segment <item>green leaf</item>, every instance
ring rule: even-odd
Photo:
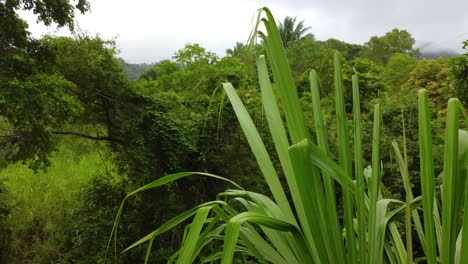
[[[444,157],[443,176],[442,181],[443,185],[442,200],[442,247],[441,258],[444,263],[454,263],[455,246],[458,233],[457,228],[458,216],[460,212],[458,207],[457,198],[457,189],[461,186],[457,186],[459,180],[458,175],[459,170],[458,165],[458,131],[460,110],[458,99],[451,98],[448,103],[446,127],[446,135],[445,140]]]
[[[432,139],[430,123],[430,116],[427,91],[423,89],[418,91],[418,99],[419,103],[418,110],[419,134],[420,160],[421,182],[421,188],[423,200],[424,227],[426,240],[426,252],[427,262],[434,264],[437,262],[436,253],[433,213],[435,192],[434,177],[434,170],[432,150]]]
[[[117,251],[116,247],[117,237],[117,229],[119,222],[120,218],[122,214],[125,203],[128,198],[140,192],[159,187],[166,184],[177,180],[186,177],[193,175],[201,175],[218,179],[229,182],[240,189],[243,189],[241,187],[231,180],[223,177],[208,173],[198,172],[179,172],[181,173],[170,174],[160,178],[133,191],[126,195],[119,207],[116,217],[114,221],[111,233],[109,238],[108,243],[106,250],[106,257],[112,240],[114,240],[114,249],[115,255],[114,257],[117,261]]]
[[[351,151],[349,133],[347,122],[344,97],[344,89],[341,65],[340,54],[336,51],[334,58],[334,75],[335,97],[335,106],[337,129],[339,160],[339,165],[343,168],[344,172],[352,178],[352,166]],[[346,230],[353,230],[354,206],[351,194],[345,189],[343,193],[344,222]],[[357,259],[356,246],[356,237],[354,236],[354,232],[346,232],[346,238],[347,260],[349,263]]]
[[[281,209],[289,216],[293,216],[290,206],[278,177],[275,169],[272,164],[271,160],[260,136],[251,118],[231,84],[225,83],[223,86],[239,121],[239,122],[254,155],[273,196]]]
[[[338,259],[345,260],[344,244],[342,243],[341,229],[338,222],[339,218],[338,217],[336,203],[336,194],[332,177],[324,169],[322,172],[322,178],[325,195],[326,207],[329,214],[330,235],[331,239],[335,241],[333,250],[337,256]],[[316,132],[317,143],[320,150],[324,153],[328,155],[329,152],[328,147],[328,134],[327,129],[323,120],[320,102],[320,98],[318,78],[316,71],[311,69],[310,74],[310,80],[312,99],[312,105],[314,116],[314,124]]]
[[[380,108],[377,103],[374,108],[373,140],[372,149],[372,175],[370,180],[369,195],[369,203],[370,207],[369,212],[369,263],[379,263],[378,261],[382,253],[380,252],[381,248],[378,242],[379,230],[378,222],[377,217],[377,207],[379,191],[381,182],[380,175]]]
[[[197,244],[198,239],[200,235],[201,230],[210,211],[212,209],[211,206],[205,206],[198,209],[193,221],[187,237],[183,240],[183,246],[181,249],[181,253],[176,263],[186,264],[184,263],[191,263],[191,260],[194,258],[193,254],[195,251],[195,247]]]
[[[225,239],[223,249],[222,264],[228,264],[232,263],[234,253],[241,227],[245,222],[253,223],[267,227],[273,229],[284,232],[291,232],[300,247],[307,248],[301,235],[299,231],[296,226],[290,224],[276,219],[265,216],[266,215],[250,212],[245,212],[235,216],[229,221],[227,225]]]
[[[367,255],[368,251],[366,242],[367,238],[366,226],[367,226],[365,196],[365,181],[363,173],[363,162],[362,139],[362,135],[361,112],[360,103],[359,84],[357,75],[352,75],[353,112],[354,138],[354,156],[355,170],[354,170],[357,183],[356,202],[357,211],[358,227],[359,251],[361,264],[368,261]]]

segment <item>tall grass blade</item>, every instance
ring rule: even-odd
[[[244,241],[250,241],[253,246],[258,250],[262,257],[260,258],[256,258],[260,260],[265,259],[265,264],[267,260],[272,263],[288,263],[269,243],[260,235],[256,232],[253,232],[252,229],[244,228],[241,227],[240,232],[241,239]],[[245,239],[242,239],[242,236],[245,236]]]
[[[423,202],[424,227],[426,240],[426,252],[427,262],[430,264],[435,264],[437,260],[436,245],[433,214],[434,208],[435,187],[434,184],[434,170],[432,150],[432,139],[430,123],[430,116],[427,91],[423,89],[418,91],[418,111],[419,133],[420,162],[421,182],[421,187]]]
[[[405,215],[406,243],[406,250],[407,256],[406,263],[413,263],[412,252],[412,238],[411,234],[412,230],[411,225],[412,211],[409,205],[413,199],[411,188],[411,184],[409,178],[407,163],[407,159],[402,157],[400,150],[396,142],[392,142],[392,146],[394,150],[395,154],[395,158],[397,162],[402,178],[404,186],[406,198],[405,197],[406,203]],[[403,140],[405,141],[405,135]]]
[[[204,233],[201,233],[199,237],[193,253],[192,256],[191,263],[195,262],[196,258],[198,258],[200,254],[205,247],[207,245],[214,240],[218,239],[223,236],[219,235],[225,230],[225,225],[223,224],[219,224],[220,216],[218,215],[214,215],[216,216],[212,218],[208,218],[206,221],[207,225],[203,232]],[[214,213],[214,207],[210,208],[212,209]]]
[[[261,19],[268,33],[268,38],[263,34],[258,34],[263,40],[268,54],[273,74],[274,80],[278,88],[279,96],[283,106],[290,138],[293,144],[297,143],[305,139],[311,139],[306,126],[302,109],[300,107],[299,101],[297,93],[286,56],[279,34],[276,24],[269,10],[265,8],[263,10],[266,15],[266,19]],[[319,179],[320,173],[316,167],[311,166],[307,174],[298,175],[295,169],[297,181],[301,180],[304,184],[298,184],[300,190],[302,202],[309,207],[305,207],[307,215],[316,215],[327,210],[324,197],[323,184]],[[305,230],[312,229],[313,237],[308,236],[311,249],[312,252],[317,252],[322,255],[326,252],[330,261],[336,258],[336,254],[331,253],[336,246],[337,241],[333,241],[329,235],[324,236],[324,230],[318,226],[328,226],[323,221],[317,226],[309,217],[306,224],[303,220],[301,223]],[[326,216],[332,214],[328,211],[324,217],[330,219]],[[306,190],[309,185],[312,189]],[[315,244],[316,250],[313,244]]]
[[[272,194],[282,211],[288,216],[293,216],[292,212],[282,186],[280,182],[275,169],[272,164],[271,160],[260,136],[251,118],[231,84],[225,83],[223,86],[234,110],[244,133],[260,168],[263,174]]]
[[[220,105],[218,113],[218,120],[217,131],[218,133],[221,128],[222,120],[222,116],[224,104],[225,99],[226,95],[225,91],[223,90],[222,90],[220,102]]]
[[[184,239],[183,247],[181,249],[181,253],[177,261],[178,264],[187,264],[192,262],[193,254],[195,251],[195,247],[197,243],[199,236],[209,212],[210,212],[211,208],[210,206],[206,206],[201,208],[197,211],[186,239]]]
[[[392,142],[392,146],[394,151],[398,167],[402,177],[406,195],[406,200],[412,201],[415,198],[411,189],[411,184],[409,180],[409,176],[407,167],[408,165],[407,158],[403,158],[403,156],[396,142]],[[424,252],[426,252],[426,245],[424,232],[422,224],[417,210],[412,210],[411,213],[414,224],[415,229],[418,235],[421,246]],[[434,212],[434,216],[438,215],[437,209],[435,203]],[[434,221],[436,225],[437,227],[436,221]],[[403,140],[405,141],[405,136]],[[433,218],[437,219],[436,217]],[[408,223],[405,224],[408,225]]]
[[[274,248],[261,236],[258,233],[252,226],[246,224],[246,227],[241,228],[241,233],[238,235],[243,242],[251,251],[255,255],[257,259],[260,263],[267,263],[266,259],[267,260],[271,261],[270,258],[274,258],[278,255],[280,259],[281,258]],[[231,218],[239,213],[229,206],[224,206],[222,210],[218,207],[214,207],[213,210],[223,221],[227,224]]]
[[[285,175],[290,192],[300,220],[304,223],[305,219],[304,213],[305,209],[304,204],[302,203],[294,173],[288,151],[289,144],[287,136],[281,116],[269,77],[266,61],[264,55],[260,55],[257,61],[258,76],[262,95],[262,100],[265,110],[265,114],[269,128],[283,171]],[[303,226],[306,237],[310,237],[310,230],[308,230],[308,226]],[[288,215],[291,221],[295,221],[295,217],[292,215]]]
[[[117,248],[116,244],[117,240],[117,229],[123,210],[126,200],[132,196],[140,192],[159,187],[166,184],[177,180],[186,177],[193,175],[201,175],[218,179],[226,181],[241,189],[243,188],[231,180],[223,177],[208,173],[196,172],[182,172],[180,173],[170,174],[158,179],[135,190],[126,195],[119,207],[116,217],[114,221],[110,236],[108,242],[105,256],[107,257],[108,252],[112,239],[114,240],[114,258],[117,262]]]
[[[243,212],[230,219],[227,225],[223,249],[222,264],[231,264],[234,256],[234,252],[235,248],[242,225],[246,222],[252,223],[265,226],[279,231],[286,232],[291,232],[294,237],[298,247],[301,247],[303,251],[308,249],[306,245],[305,245],[301,235],[297,227],[286,222],[272,218],[266,216],[261,214],[250,212]],[[310,258],[309,261],[313,261]]]
[[[367,233],[366,226],[367,228],[366,214],[367,208],[365,202],[365,182],[363,172],[363,163],[362,140],[361,113],[360,103],[359,84],[357,75],[353,75],[352,78],[353,111],[354,139],[354,150],[355,170],[354,170],[357,183],[357,198],[356,202],[357,208],[358,231],[360,263],[364,263],[368,261],[367,252],[368,254],[367,245]]]
[[[442,180],[443,185],[442,198],[442,246],[441,259],[443,263],[454,263],[455,246],[458,233],[456,223],[458,222],[459,212],[456,211],[456,201],[457,197],[455,196],[458,173],[458,142],[459,110],[458,99],[453,98],[449,100],[448,105],[446,121],[446,132],[444,152],[443,179]],[[429,243],[429,239],[425,240]]]
[[[195,214],[200,208],[205,207],[217,205],[226,205],[226,203],[222,201],[218,201],[216,200],[199,205],[176,216],[167,221],[158,228],[150,233],[144,237],[140,239],[122,251],[123,253],[132,249],[151,240],[164,233],[172,229],[176,226],[182,223]]]
[[[242,189],[238,184],[231,180],[223,177],[208,173],[198,172],[181,172],[179,173],[169,174],[143,186],[127,194],[121,203],[118,209],[116,217],[114,221],[113,226],[111,231],[106,249],[106,252],[105,256],[107,256],[112,240],[114,240],[114,258],[117,262],[117,245],[116,247],[117,239],[117,229],[123,210],[126,200],[132,196],[133,196],[140,192],[159,187],[166,184],[180,179],[186,177],[193,175],[200,175],[217,179],[225,181],[230,183],[237,187],[237,188]]]
[[[380,184],[380,139],[380,108],[377,103],[374,108],[373,138],[372,151],[372,175],[370,180],[369,195],[369,207],[370,205],[369,214],[369,264],[377,263],[382,253],[379,249],[378,240],[377,212],[377,207]]]
[[[299,99],[290,68],[275,20],[269,9],[265,7],[260,10],[266,14],[266,19],[261,19],[264,25],[268,34],[268,38],[262,40],[269,46],[266,46],[268,51],[270,63],[272,70],[275,83],[277,84],[279,93],[287,123],[287,126],[292,143],[294,144],[306,138],[310,138],[307,128],[303,112],[300,106]]]
[[[394,249],[395,253],[398,257],[399,263],[413,263],[412,258],[412,254],[410,258],[408,256],[407,249],[406,249],[397,226],[395,222],[393,221],[388,224],[388,226],[390,233],[389,237]],[[405,206],[405,211],[411,211],[411,207],[412,206],[409,205]]]
[[[248,211],[268,216],[272,218],[288,222],[291,220],[286,218],[278,206],[268,197],[264,195],[256,193],[238,190],[231,191],[229,190],[221,194],[234,197],[233,200],[240,202]],[[308,255],[308,252],[299,252],[297,247],[292,239],[290,235],[281,233],[262,226],[260,226],[263,232],[272,244],[284,258],[287,263],[303,263],[301,256]],[[244,198],[251,198],[251,201],[248,200]]]
[[[463,130],[459,130],[459,143],[460,147],[459,150],[459,154],[461,177],[464,177],[468,179],[468,136],[468,132]],[[460,250],[460,263],[464,263],[468,262],[468,213],[464,213],[463,218],[463,224],[461,241]],[[464,208],[464,212],[468,212],[468,180],[465,180],[465,195]]]
[[[294,171],[297,177],[299,186],[305,186],[309,188],[300,188],[304,203],[309,205],[312,209],[307,216],[312,229],[312,233],[316,242],[319,255],[322,263],[323,261],[332,263],[338,261],[336,258],[337,257],[333,250],[334,248],[333,241],[326,236],[330,236],[330,226],[327,221],[330,214],[323,205],[325,204],[325,198],[320,176],[310,173],[318,168],[313,165],[311,158],[312,152],[312,143],[307,139],[306,139],[290,147],[290,153]]]
[[[267,19],[261,19],[268,33],[268,37],[260,33],[259,36],[263,39],[265,47],[269,56],[270,63],[273,73],[274,80],[278,88],[279,96],[283,106],[290,138],[293,144],[305,139],[310,139],[305,122],[302,110],[300,106],[297,93],[286,56],[275,22],[269,10],[264,8]],[[319,212],[325,212],[324,203],[323,187],[321,181],[317,180],[319,176],[319,170],[312,165],[306,176],[298,175],[295,170],[295,176],[297,181],[302,181],[303,184],[298,183],[300,195],[302,202],[305,206],[305,214],[309,216],[319,214]],[[334,242],[330,240],[328,236],[323,236],[324,230],[319,228],[320,225],[313,223],[312,218],[308,217],[305,221],[301,221],[301,225],[306,233],[308,243],[313,255],[320,254],[328,254],[329,259],[334,259],[336,254],[331,254]],[[311,186],[313,191],[305,189]],[[311,230],[312,235],[308,234],[307,230]],[[321,247],[316,249],[314,247]]]
[[[344,247],[342,243],[341,229],[338,222],[339,219],[337,214],[336,199],[336,194],[334,186],[333,178],[324,171],[322,171],[322,179],[324,187],[327,212],[329,213],[330,236],[335,243],[333,243],[334,247],[334,251],[337,255],[337,259],[344,261],[345,257]],[[323,120],[320,103],[320,96],[318,78],[317,74],[315,70],[311,70],[309,80],[310,80],[312,99],[312,103],[314,118],[314,124],[316,132],[317,143],[320,150],[327,154],[329,153],[328,142],[328,133]]]
[[[376,237],[375,244],[370,244],[370,249],[374,248],[374,255],[371,254],[370,257],[374,258],[372,263],[383,263],[383,254],[385,238],[386,233],[387,225],[389,221],[389,217],[387,217],[387,211],[388,207],[391,202],[399,202],[399,201],[388,199],[382,199],[377,202],[376,207],[375,222],[376,220]]]
[[[396,224],[395,218],[401,217],[401,215],[406,213],[408,206],[410,211],[416,210],[421,204],[421,197],[412,200],[409,204],[403,203],[400,201],[392,199],[379,199],[377,206],[377,225],[379,229],[378,234],[378,246],[381,253],[378,257],[379,259],[377,263],[383,263],[383,254],[382,250],[385,249],[388,258],[393,260],[397,263],[407,263],[407,252],[405,251],[405,247]],[[391,203],[402,204],[401,206],[391,211],[384,214],[388,209],[388,205]],[[389,243],[385,243],[385,237],[387,237],[387,241],[391,241],[392,247],[385,246]],[[387,228],[389,229],[390,233],[386,233]]]
[[[339,162],[345,173],[351,177],[353,173],[352,168],[351,149],[349,141],[349,133],[347,123],[346,112],[344,100],[344,91],[340,55],[337,51],[334,58],[334,78],[335,94],[336,116],[339,157]],[[346,244],[348,263],[350,263],[357,259],[356,246],[356,239],[354,233],[353,223],[354,211],[354,206],[351,194],[345,190],[343,190],[343,198],[344,220],[346,231]]]
[[[406,262],[409,264],[413,264],[412,232],[411,221],[412,210],[411,212],[410,204],[413,199],[412,191],[411,190],[411,186],[408,169],[407,141],[406,134],[406,127],[405,123],[404,112],[402,108],[402,116],[403,138],[403,144],[404,158],[402,170],[402,176],[405,192],[405,198],[406,204],[405,215],[406,237],[406,252],[407,257]],[[417,210],[415,213],[417,214]]]

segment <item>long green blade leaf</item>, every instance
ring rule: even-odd
[[[336,51],[334,59],[334,76],[335,96],[336,112],[337,132],[339,156],[339,162],[345,173],[351,177],[353,173],[352,168],[351,149],[349,141],[349,133],[347,123],[346,112],[344,100],[344,90],[340,57],[340,54]],[[348,255],[348,263],[350,263],[357,259],[356,246],[356,238],[353,231],[354,205],[351,194],[347,191],[343,189],[344,211],[344,219],[346,230],[346,247]]]
[[[380,177],[380,112],[380,108],[377,103],[374,108],[373,140],[372,151],[372,176],[370,180],[369,201],[369,207],[370,205],[369,214],[369,264],[378,263],[381,253],[383,252],[379,251],[378,239],[377,210],[378,196],[381,182]]]
[[[455,211],[455,201],[457,197],[455,197],[456,184],[458,175],[458,139],[459,113],[458,99],[451,98],[448,103],[448,106],[446,122],[446,135],[445,139],[443,175],[442,210],[442,248],[441,257],[443,263],[454,263],[455,246],[457,237],[457,233],[455,223],[458,217],[458,212]],[[425,242],[429,243],[428,238]]]
[[[231,84],[225,83],[223,86],[236,114],[236,115],[253,153],[275,200],[286,215],[291,216],[293,215],[290,206],[278,177],[275,169],[272,164],[271,160],[260,136],[251,118]]]
[[[199,236],[209,212],[211,211],[211,206],[206,206],[198,209],[193,221],[189,232],[185,240],[181,249],[181,253],[176,263],[183,264],[190,263],[194,256],[193,255]]]
[[[367,225],[366,216],[365,193],[365,187],[363,171],[363,163],[362,140],[361,113],[360,103],[359,84],[357,75],[352,75],[353,112],[354,138],[355,171],[357,183],[357,209],[359,249],[360,257],[360,263],[364,263],[368,261],[367,255],[368,251],[366,242],[367,238],[367,231],[366,229]]]
[[[432,139],[430,123],[430,116],[427,91],[423,89],[418,91],[418,99],[419,103],[418,108],[419,136],[420,157],[421,187],[423,202],[424,227],[426,240],[426,251],[427,263],[434,264],[437,262],[436,256],[436,252],[434,222],[433,216],[435,191],[434,180],[434,169],[432,151]]]

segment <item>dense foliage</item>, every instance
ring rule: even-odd
[[[56,253],[49,262],[88,263],[104,262],[107,241],[119,200],[136,187],[171,173],[183,171],[204,171],[228,177],[249,190],[270,194],[232,109],[221,91],[221,83],[232,83],[251,116],[268,150],[274,149],[261,99],[255,67],[255,55],[264,50],[263,43],[247,45],[238,43],[221,57],[195,43],[188,44],[175,52],[173,57],[153,64],[131,65],[116,57],[115,42],[78,34],[74,38],[47,36],[34,40],[27,31],[27,24],[16,14],[19,9],[32,9],[47,26],[52,23],[73,28],[73,9],[86,13],[89,2],[80,0],[74,5],[66,1],[7,1],[0,2],[0,141],[2,165],[23,161],[36,171],[51,166],[51,155],[62,148],[61,138],[81,138],[105,144],[105,159],[113,164],[109,171],[96,173],[95,179],[82,187],[66,219],[66,238],[55,242]],[[356,74],[359,80],[363,125],[369,129],[374,112],[373,107],[377,97],[382,107],[381,157],[386,175],[383,182],[387,188],[383,193],[389,197],[405,197],[400,174],[391,146],[392,141],[402,142],[402,126],[404,121],[408,144],[409,174],[414,185],[419,186],[417,114],[415,96],[418,89],[427,88],[432,106],[433,127],[436,132],[443,132],[447,99],[455,95],[467,105],[468,54],[450,58],[419,60],[419,51],[414,48],[414,40],[407,31],[395,29],[382,36],[373,36],[365,45],[351,44],[335,39],[317,40],[303,22],[296,23],[296,18],[286,17],[280,27],[293,78],[298,87],[299,97],[310,133],[317,135],[312,108],[314,98],[310,91],[309,77],[310,69],[315,69],[320,77],[321,104],[324,121],[329,129],[328,142],[336,142],[339,136],[336,132],[333,58],[336,50],[341,52],[344,87],[351,87],[351,75]],[[141,194],[125,208],[124,226],[119,230],[119,251],[180,212],[213,198],[228,185],[218,181],[200,177],[182,180],[152,192]],[[4,220],[11,209],[8,193],[0,182],[0,263],[14,245],[8,243],[11,231]],[[178,248],[184,233],[182,228],[161,238],[154,250],[151,262],[162,263]],[[142,262],[144,248],[120,255],[122,263]],[[442,153],[442,133],[435,133],[435,155]],[[346,92],[345,109],[349,116],[352,112],[351,89]],[[371,144],[363,144],[364,160],[371,161]],[[372,132],[364,129],[363,142],[371,142]],[[331,143],[330,150],[334,159],[338,159],[337,148]],[[442,160],[436,159],[436,175],[442,171]],[[279,157],[272,155],[274,167],[279,168]],[[342,210],[342,199],[338,198],[338,210]],[[419,243],[415,249],[416,254],[422,254]],[[281,182],[287,181],[278,169]],[[421,192],[416,186],[415,196]]]
[[[315,70],[310,71],[310,91],[312,95],[313,135],[306,119],[282,44],[281,35],[268,8],[261,8],[258,21],[266,29],[256,31],[264,44],[267,56],[259,54],[257,66],[261,96],[268,127],[276,152],[268,151],[253,120],[231,83],[224,83],[223,88],[232,106],[272,197],[243,188],[228,179],[207,173],[185,172],[166,175],[127,194],[118,210],[110,241],[118,242],[117,233],[125,204],[137,194],[198,174],[230,182],[234,187],[219,193],[216,199],[199,205],[167,221],[128,247],[123,253],[147,243],[145,263],[149,262],[154,241],[162,234],[191,218],[179,249],[169,258],[169,262],[186,263],[220,261],[225,264],[251,257],[263,263],[412,263],[415,256],[430,263],[444,262],[451,263],[465,263],[468,259],[468,233],[463,227],[468,218],[464,212],[468,205],[467,180],[468,160],[468,123],[464,107],[457,98],[450,98],[447,105],[445,133],[434,133],[428,90],[417,88],[417,135],[411,134],[419,152],[409,161],[408,152],[415,152],[407,146],[406,122],[402,120],[402,152],[397,141],[393,140],[391,144],[404,189],[404,201],[392,198],[382,181],[386,178],[393,179],[391,169],[382,166],[384,160],[391,164],[392,160],[382,155],[382,120],[387,121],[381,114],[381,101],[374,102],[373,113],[371,139],[363,140],[363,130],[369,122],[362,122],[361,96],[358,70],[368,74],[365,84],[380,83],[372,77],[372,62],[365,59],[355,59],[355,72],[352,76],[352,100],[349,108],[345,99],[345,74],[339,53],[334,54],[333,78],[335,127],[329,131],[321,110],[319,81]],[[425,85],[433,92],[440,87],[431,81],[435,75],[444,81],[444,61],[436,61],[436,67],[422,60],[420,70],[411,72],[409,86]],[[434,156],[443,159],[441,181],[435,182],[435,174],[441,169],[434,166]],[[409,174],[419,173],[420,184],[415,197]],[[437,137],[444,134],[444,150],[442,155],[434,151],[440,144]],[[273,165],[271,153],[276,153],[281,164]],[[277,171],[284,173],[286,183],[281,182]],[[378,90],[381,86],[369,85],[365,90]],[[399,226],[404,226],[407,234],[400,234]],[[363,144],[370,144],[369,155]],[[407,89],[406,93],[411,95],[414,89]],[[271,68],[269,73],[266,56]],[[413,229],[417,233],[413,241]],[[329,142],[330,134],[335,140]],[[414,240],[418,246],[413,250]],[[394,181],[389,186],[398,186]],[[337,198],[343,201],[337,205]]]

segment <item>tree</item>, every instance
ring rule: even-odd
[[[124,72],[130,80],[135,80],[139,78],[143,72],[147,71],[149,69],[154,66],[154,63],[146,64],[148,63],[139,63],[135,64],[126,62],[123,58],[119,58],[119,61],[122,67]]]
[[[312,37],[306,36],[302,38],[290,43],[286,51],[288,56],[292,73],[301,91],[309,91],[309,70],[312,69],[322,72],[322,62],[325,51]]]
[[[218,60],[218,58],[215,53],[206,51],[206,49],[200,46],[200,45],[196,43],[194,44],[186,44],[184,48],[179,50],[174,54],[173,58],[179,63],[185,67],[190,67],[199,64],[209,63],[213,63]]]
[[[41,22],[48,26],[55,22],[59,27],[68,26],[72,31],[74,27],[74,11],[77,10],[83,13],[89,10],[89,4],[87,0],[80,0],[73,6],[69,0],[59,1],[21,0],[6,0],[0,2],[0,112],[4,134],[0,144],[10,151],[5,151],[4,158],[15,161],[20,160],[30,160],[33,168],[48,166],[48,155],[54,148],[51,139],[51,128],[62,125],[77,116],[82,110],[72,94],[76,91],[76,85],[63,78],[51,62],[54,60],[53,51],[47,48],[43,42],[32,39],[27,31],[28,25],[17,13],[20,9],[33,11]]]
[[[380,37],[376,36],[371,37],[369,41],[364,44],[364,49],[362,55],[367,58],[372,60],[381,65],[385,65],[389,60],[391,56],[397,53],[407,54],[413,57],[419,57],[420,53],[419,49],[414,49],[413,47],[416,41],[412,37],[409,32],[405,30],[393,29],[393,30]]]
[[[248,51],[248,46],[244,44],[241,42],[236,42],[235,46],[232,48],[226,49],[226,54],[229,56],[233,57],[244,58],[246,55]]]
[[[247,45],[237,41],[234,47],[226,50],[227,57],[221,59],[221,64],[223,60],[225,61],[231,61],[234,59],[238,59],[242,64],[241,68],[242,74],[236,77],[244,76],[240,78],[243,80],[251,79],[249,76],[255,76],[255,70],[256,60],[254,55],[261,51],[264,47],[260,44],[254,43],[250,43]],[[236,84],[236,81],[229,81]],[[237,69],[236,72],[240,72]],[[233,76],[236,74],[230,74]]]
[[[162,78],[171,74],[179,70],[180,66],[176,63],[169,60],[162,60],[142,73],[139,77],[139,79],[150,80],[162,79]]]
[[[38,16],[38,21],[42,22],[47,26],[51,25],[54,21],[59,27],[68,26],[72,31],[74,27],[74,13],[75,9],[83,13],[89,10],[89,2],[86,0],[78,0],[77,5],[72,5],[69,0],[59,1],[24,0],[23,0],[5,0],[0,2],[0,52],[5,52],[12,49],[24,49],[28,43],[29,33],[27,30],[28,24],[18,16],[17,11],[20,9],[31,11]]]
[[[297,16],[293,18],[288,16],[284,18],[283,22],[279,22],[278,27],[281,39],[282,39],[284,47],[288,47],[289,42],[291,42],[299,39],[304,36],[304,34],[311,28],[309,27],[305,27],[304,25],[304,21],[301,21],[296,25]],[[312,34],[309,35],[313,36]]]
[[[467,52],[467,53],[461,55],[453,58],[449,60],[450,68],[450,75],[453,79],[456,91],[457,97],[462,101],[464,105],[468,105],[468,46],[468,40],[463,42],[463,47]]]
[[[371,100],[379,97],[381,92],[385,91],[385,86],[380,77],[382,71],[382,67],[378,65],[374,62],[368,59],[364,58],[357,58],[352,62],[352,66],[358,77],[359,83],[359,91],[360,95],[361,105],[363,112],[371,109],[373,105],[370,104]],[[347,91],[350,99],[352,95],[350,89]],[[353,102],[349,102],[350,106]]]
[[[386,84],[390,91],[396,91],[400,89],[401,85],[403,85],[409,77],[410,72],[417,66],[418,62],[415,58],[407,54],[397,53],[391,57],[382,74],[382,79]]]
[[[0,143],[3,147],[7,147],[3,157],[13,161],[24,160],[30,160],[32,167],[36,169],[48,165],[48,155],[54,148],[51,139],[51,128],[60,126],[76,117],[82,110],[73,95],[76,91],[76,85],[65,79],[55,67],[55,53],[43,42],[32,39],[27,31],[28,25],[17,13],[20,9],[32,11],[44,25],[51,25],[54,21],[59,27],[68,26],[72,31],[74,27],[74,11],[77,10],[83,13],[89,10],[89,4],[87,0],[78,0],[77,5],[72,5],[69,0],[59,1],[19,0],[6,0],[0,2],[0,112],[4,134]]]
[[[114,56],[115,50],[111,47],[112,43],[96,38],[82,37],[77,39],[44,37],[43,39],[31,41],[29,45],[28,53],[16,61],[25,65],[24,69],[10,75],[0,75],[0,110],[2,117],[2,147],[8,150],[3,158],[11,161],[30,160],[30,165],[35,169],[47,167],[49,154],[55,150],[55,141],[52,135],[71,135],[84,137],[95,140],[104,140],[119,143],[118,135],[111,135],[110,131],[114,131],[116,110],[120,105],[122,97],[130,97],[128,87],[128,81],[122,70],[118,61]],[[105,129],[106,135],[97,134],[95,135],[62,129],[72,123],[79,126],[88,125]]]
[[[350,61],[359,56],[364,46],[360,45],[347,43],[333,38],[332,38],[325,41],[318,41],[318,42],[323,48],[328,49],[333,49],[339,51],[341,55],[343,55],[346,59]]]
[[[434,109],[438,111],[439,117],[444,116],[446,111],[448,99],[455,96],[456,91],[454,86],[452,84],[452,80],[450,74],[449,60],[445,58],[440,58],[438,59],[429,59],[431,60],[424,59],[419,62],[416,67],[412,70],[406,83],[403,85],[402,94],[407,95],[420,89],[423,88],[427,90],[429,96],[429,100],[435,105]]]

